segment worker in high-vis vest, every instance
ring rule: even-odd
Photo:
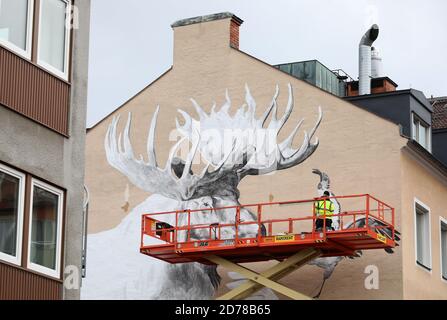
[[[334,207],[333,203],[329,200],[330,195],[328,191],[325,191],[323,197],[319,199],[315,202],[315,213],[317,218],[316,221],[316,231],[322,231],[325,223],[327,231],[333,230],[332,225],[332,220],[334,212]]]

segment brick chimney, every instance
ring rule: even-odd
[[[184,19],[177,21],[171,25],[174,31],[174,63],[187,63],[187,59],[194,59],[196,62],[198,58],[202,58],[208,54],[216,54],[216,50],[224,50],[230,48],[239,49],[239,28],[243,21],[235,15],[228,12],[214,14]]]
[[[371,94],[375,94],[380,93],[395,91],[398,86],[395,82],[388,77],[377,77],[379,78],[375,78],[371,79]],[[347,82],[347,96],[358,96],[359,94],[359,81],[350,81],[352,82]]]
[[[234,15],[233,14],[230,25],[230,46],[236,49],[239,49],[239,28],[243,22],[241,19]]]

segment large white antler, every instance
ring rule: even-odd
[[[119,116],[114,118],[108,129],[105,140],[105,149],[108,162],[115,168],[126,176],[133,184],[141,189],[151,193],[157,193],[173,199],[184,201],[193,198],[198,188],[206,188],[204,181],[212,182],[217,180],[223,176],[229,171],[224,167],[234,148],[228,153],[216,170],[209,172],[209,165],[206,166],[200,175],[194,175],[191,169],[194,158],[197,153],[199,142],[201,141],[199,132],[195,131],[191,140],[192,146],[185,161],[175,157],[182,143],[186,141],[186,136],[179,140],[171,149],[166,163],[164,168],[158,167],[155,151],[155,132],[159,108],[158,106],[151,121],[148,138],[147,147],[148,162],[145,162],[141,154],[139,159],[135,158],[130,139],[131,113],[129,113],[128,119],[123,134],[123,143],[121,132],[117,141],[117,128],[119,121]]]
[[[136,159],[130,140],[131,113],[122,135],[117,138],[117,127],[120,117],[114,118],[106,134],[105,145],[107,159],[112,166],[128,177],[135,186],[151,193],[158,193],[177,200],[187,200],[206,195],[224,187],[237,188],[237,183],[226,186],[229,182],[215,183],[224,178],[237,175],[238,181],[247,175],[257,175],[290,168],[306,160],[318,148],[318,138],[313,144],[311,141],[322,119],[322,112],[320,107],[318,121],[309,134],[305,133],[303,142],[300,148],[293,150],[292,143],[303,121],[302,119],[287,139],[280,143],[277,142],[278,135],[290,116],[294,104],[291,84],[289,84],[289,98],[285,113],[279,120],[277,116],[277,101],[279,90],[278,85],[271,103],[260,119],[256,118],[256,103],[246,85],[246,104],[238,109],[233,117],[229,113],[231,102],[227,91],[226,102],[218,112],[215,105],[209,115],[192,99],[200,120],[195,120],[186,112],[179,110],[186,122],[182,125],[177,121],[177,129],[184,137],[172,147],[164,168],[158,168],[154,146],[156,125],[159,108],[157,107],[151,122],[148,137],[147,148],[148,162],[145,162],[142,155]],[[198,151],[208,164],[199,176],[192,173],[192,163]],[[193,145],[184,162],[176,156],[180,147],[186,139]],[[268,126],[264,127],[271,113],[272,116]],[[209,171],[210,166],[214,167],[213,171]]]
[[[271,103],[260,118],[256,118],[256,104],[247,85],[246,88],[246,104],[239,108],[233,117],[229,113],[231,102],[227,91],[226,96],[226,102],[218,112],[215,103],[210,114],[205,112],[196,101],[192,100],[194,106],[199,116],[199,120],[194,119],[186,112],[179,110],[184,119],[184,125],[180,125],[177,120],[177,128],[182,135],[192,141],[192,135],[195,130],[201,133],[202,138],[199,145],[200,152],[207,161],[214,165],[220,163],[228,148],[230,141],[236,140],[236,148],[232,156],[233,164],[239,164],[243,156],[248,155],[248,161],[246,165],[238,169],[239,176],[266,174],[275,171],[289,168],[301,163],[311,156],[318,146],[318,139],[312,144],[313,137],[322,120],[322,110],[319,106],[319,115],[316,123],[309,134],[305,131],[303,143],[299,149],[293,149],[292,144],[303,121],[299,122],[288,138],[278,144],[277,137],[292,113],[294,105],[292,86],[288,84],[289,98],[285,113],[279,120],[277,114],[277,99],[279,95],[279,87],[277,87]],[[264,126],[272,113],[271,119],[267,127]]]
[[[147,147],[148,160],[147,164],[144,160],[141,154],[139,160],[135,158],[129,135],[131,123],[131,112],[129,115],[127,123],[124,130],[124,144],[121,140],[122,136],[120,132],[118,142],[116,138],[117,132],[117,126],[119,122],[119,116],[113,119],[111,124],[108,129],[105,140],[105,149],[108,162],[115,168],[129,178],[132,183],[143,190],[153,193],[159,193],[170,198],[181,200],[189,197],[189,188],[195,181],[201,178],[188,173],[191,166],[192,160],[197,150],[197,143],[200,139],[196,139],[196,143],[193,147],[188,157],[183,174],[180,178],[176,177],[172,170],[173,160],[181,144],[186,139],[180,139],[171,150],[164,169],[158,167],[154,147],[154,141],[156,124],[159,108],[157,107],[151,122]]]

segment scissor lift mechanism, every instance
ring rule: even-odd
[[[394,248],[394,208],[368,194],[333,197],[344,206],[344,202],[353,200],[362,207],[333,215],[340,218],[340,229],[335,231],[327,231],[325,227],[320,231],[316,231],[315,199],[283,202],[266,203],[219,208],[208,208],[146,214],[142,216],[141,253],[175,264],[192,262],[219,265],[242,275],[248,279],[245,283],[218,298],[221,300],[244,299],[263,287],[267,287],[293,299],[309,299],[311,298],[276,282],[316,257],[343,256],[354,256],[358,250]],[[209,214],[222,210],[235,215],[235,224],[191,224],[191,214]],[[267,206],[274,210],[275,206],[288,206],[287,211],[292,216],[285,219],[263,219],[263,211]],[[239,264],[241,263],[256,262],[274,260],[279,263],[262,273],[257,273]],[[239,236],[239,230],[247,225],[257,225],[258,229],[257,236],[248,238]],[[240,212],[244,208],[257,213],[257,221],[240,222]],[[207,237],[198,239],[191,238],[191,233],[198,230],[206,230]],[[224,238],[221,231],[226,228],[231,228],[236,235],[231,239]],[[297,215],[292,206],[308,206],[307,213]],[[368,222],[361,226],[353,223],[362,217],[369,221],[380,222],[380,226]],[[160,240],[160,244],[145,245],[146,235]],[[287,225],[287,230],[281,233],[273,232],[274,226],[277,230],[281,226]],[[380,228],[387,228],[391,233],[391,237],[385,237]],[[308,226],[298,231],[296,224]],[[269,212],[269,217],[274,216],[274,212]],[[165,221],[173,221],[171,225]]]

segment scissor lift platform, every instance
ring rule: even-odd
[[[164,244],[153,246],[142,246],[141,253],[160,259],[170,263],[178,263],[197,262],[205,264],[213,264],[205,257],[208,255],[217,255],[230,261],[236,263],[242,263],[266,261],[271,260],[282,260],[305,248],[311,248],[320,249],[322,257],[337,256],[354,256],[356,251],[368,249],[382,249],[394,247],[394,241],[385,237],[380,234],[370,230],[360,229],[354,229],[349,232],[332,231],[324,233],[308,234],[298,234],[261,237],[259,243],[257,238],[241,239],[238,244],[234,244],[234,240],[211,240],[195,241],[189,245],[185,244]]]
[[[207,208],[146,214],[142,218],[142,232],[140,253],[174,264],[180,263],[197,262],[204,264],[219,264],[238,272],[253,280],[249,290],[227,298],[241,298],[261,286],[268,286],[284,294],[285,288],[272,280],[289,273],[314,257],[355,256],[358,250],[394,248],[395,244],[394,239],[394,209],[371,195],[358,195],[334,197],[329,200],[338,202],[350,209],[334,215],[333,219],[339,219],[339,228],[335,230],[327,230],[325,225],[322,230],[316,230],[315,199],[283,202],[266,203],[219,208]],[[265,284],[260,284],[258,280],[263,276],[238,265],[238,263],[258,262],[276,260],[280,262],[274,276],[263,278]],[[217,212],[223,212],[235,222],[222,224],[192,224],[192,216],[213,214]],[[245,226],[257,227],[258,233],[249,237],[240,237],[239,230]],[[256,214],[256,221],[241,221],[241,211],[247,209]],[[145,236],[158,239],[160,244],[145,244]],[[233,238],[226,238],[222,233],[223,229],[232,229]],[[286,212],[286,218],[275,218],[275,210]],[[304,298],[301,294],[297,293],[292,290],[287,295],[293,298]],[[199,231],[202,236],[198,239],[194,237],[195,231]]]

